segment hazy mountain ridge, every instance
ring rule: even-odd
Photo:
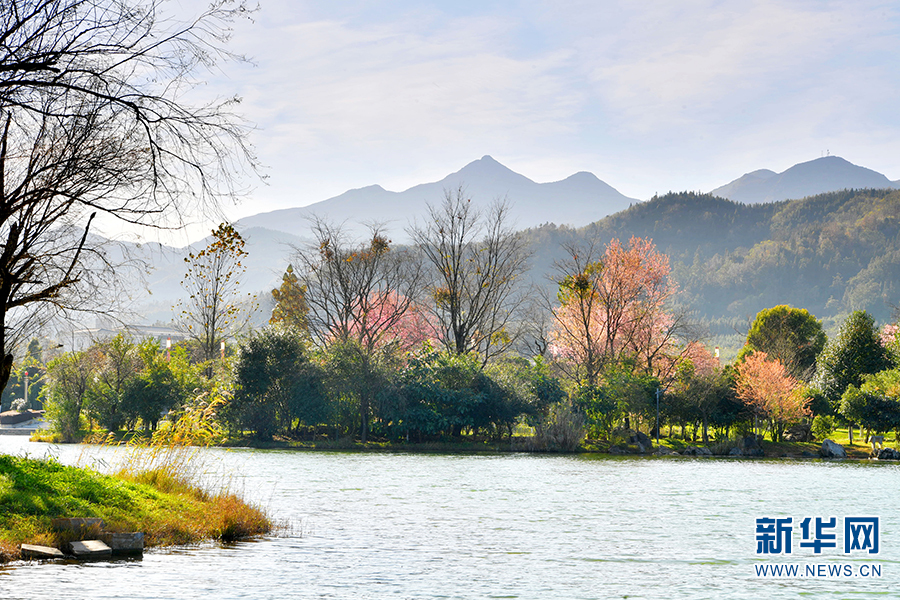
[[[771,202],[788,199],[798,199],[818,194],[845,189],[888,188],[900,186],[882,174],[866,168],[855,165],[838,156],[828,156],[795,165],[781,173],[763,169],[751,172],[725,185],[712,190],[710,194],[745,203]]]
[[[311,207],[334,207],[329,216],[336,222],[343,213],[352,232],[360,232],[358,224],[375,209],[383,222],[388,206],[403,206],[404,216],[396,219],[394,232],[401,231],[410,220],[425,213],[426,200],[438,203],[446,190],[467,180],[478,182],[479,197],[485,200],[506,195],[520,216],[522,205],[537,202],[543,210],[524,224],[518,220],[535,249],[531,272],[535,281],[546,284],[555,260],[562,258],[561,242],[590,235],[601,244],[616,236],[625,239],[633,235],[651,238],[671,259],[676,276],[684,290],[683,299],[708,320],[742,319],[759,309],[785,301],[801,305],[821,317],[837,314],[851,307],[874,307],[880,318],[887,318],[886,298],[892,293],[891,282],[879,283],[876,277],[888,277],[900,260],[892,254],[900,245],[884,228],[891,215],[876,210],[877,201],[894,208],[895,194],[863,191],[822,194],[798,200],[748,204],[709,194],[672,193],[643,202],[631,201],[588,172],[579,172],[561,181],[538,184],[485,156],[438,182],[422,184],[397,194],[376,186],[357,189],[309,207],[263,213],[240,221],[237,225],[247,240],[247,272],[242,280],[246,291],[265,294],[278,284],[295,248],[303,246],[309,239],[284,230],[305,221]],[[180,282],[185,270],[184,256],[209,244],[209,237],[183,249],[149,244],[134,247],[130,250],[153,268],[144,284],[135,284],[134,300],[151,321],[168,319],[173,305],[183,294]],[[625,208],[598,219],[590,217],[592,211],[602,212],[597,190],[612,190]],[[781,174],[762,169],[749,173],[731,184],[756,185],[781,178],[791,170]],[[843,173],[844,159],[830,157],[796,166],[795,173],[807,173],[836,164]],[[576,209],[585,211],[574,226],[545,225],[562,222],[551,214],[575,214]],[[833,257],[820,239],[828,238],[835,249]],[[880,249],[862,238],[874,236],[883,245]],[[527,191],[541,190],[526,202],[521,200]],[[868,227],[878,221],[882,230]],[[558,198],[575,198],[570,204]],[[402,232],[394,242],[403,242]]]
[[[463,187],[474,203],[485,207],[491,200],[507,198],[510,203],[512,218],[518,228],[527,228],[550,222],[577,226],[586,224],[626,208],[637,200],[625,196],[590,173],[580,172],[556,182],[538,183],[507,168],[489,156],[484,156],[439,181],[417,185],[401,192],[393,192],[376,185],[350,190],[338,196],[302,207],[278,210],[246,217],[237,222],[238,228],[259,227],[303,236],[308,231],[311,217],[319,217],[344,226],[353,233],[362,234],[364,223],[386,223],[388,234],[396,241],[406,241],[405,228],[415,219],[425,216],[427,204],[437,205],[443,200],[445,193]]]
[[[816,317],[831,322],[851,310],[866,309],[882,322],[892,320],[892,306],[900,301],[900,191],[886,189],[831,192],[793,201],[746,205],[710,195],[685,192],[658,197],[578,230],[548,226],[527,231],[534,253],[535,272],[551,272],[554,261],[563,257],[562,243],[592,239],[601,246],[614,237],[625,241],[633,235],[652,239],[659,250],[669,255],[675,278],[683,291],[679,300],[721,333],[729,333],[734,326],[745,326],[758,310],[785,303],[810,310]]]

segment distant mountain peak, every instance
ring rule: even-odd
[[[855,165],[838,156],[827,156],[796,164],[780,174],[766,169],[762,169],[748,173],[725,185],[712,190],[712,194],[745,203],[771,202],[792,199],[797,199],[822,193],[847,189],[896,187],[887,177],[872,170]]]
[[[394,226],[395,239],[402,239],[405,224],[424,214],[428,205],[440,202],[446,192],[463,186],[473,202],[486,203],[498,198],[507,198],[511,206],[511,217],[523,228],[549,222],[577,226],[586,225],[625,208],[636,200],[623,195],[591,173],[579,172],[559,182],[538,183],[508,168],[489,155],[485,155],[439,181],[420,184],[400,192],[387,191],[378,184],[352,190],[339,195],[307,206],[262,213],[241,219],[239,223],[242,227],[255,226],[302,235],[308,227],[308,217],[312,215],[347,224],[350,230],[353,223],[386,222]]]

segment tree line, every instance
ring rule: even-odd
[[[184,375],[192,361],[181,362],[181,376],[156,374],[161,386],[156,411],[178,410],[192,402],[184,381],[204,390],[214,385],[224,400],[215,415],[222,428],[237,437],[305,439],[344,438],[411,441],[512,438],[520,425],[532,435],[529,448],[573,449],[585,439],[607,445],[633,430],[709,440],[754,432],[775,440],[823,438],[839,423],[878,432],[900,429],[900,399],[891,383],[898,378],[896,328],[877,329],[871,316],[860,310],[848,316],[838,336],[828,342],[821,323],[806,310],[780,305],[760,312],[750,327],[745,346],[733,365],[723,365],[704,344],[690,314],[675,303],[679,291],[667,257],[648,239],[613,240],[604,245],[568,242],[552,276],[557,294],[543,296],[525,281],[528,257],[522,234],[506,226],[507,206],[499,201],[482,213],[461,189],[447,191],[442,203],[432,206],[425,224],[411,226],[412,246],[396,247],[374,225],[367,240],[354,240],[326,221],[315,222],[313,243],[296,250],[279,289],[271,291],[275,304],[269,326],[243,335],[231,357],[217,361],[213,350],[233,332],[238,291],[226,284],[239,278],[244,251],[239,232],[220,226],[206,250],[189,256],[185,287],[194,303],[186,303],[184,322],[199,350],[193,376]],[[106,428],[143,426],[152,429],[159,417],[125,408],[115,421],[102,416],[104,395],[88,396],[86,416]],[[147,341],[132,373],[147,382],[156,363],[164,372],[172,363],[156,361]],[[104,389],[134,390],[121,382]],[[219,292],[199,293],[199,282]],[[167,393],[164,381],[182,381]],[[48,406],[61,405],[50,392]],[[53,382],[62,377],[50,366]]]

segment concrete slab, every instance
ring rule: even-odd
[[[112,556],[112,549],[101,540],[85,540],[81,541],[70,542],[70,546],[72,555],[79,559],[85,559],[106,558]]]
[[[20,548],[23,558],[30,559],[46,559],[65,558],[63,552],[56,548],[47,546],[28,544],[22,544]]]
[[[73,537],[89,537],[93,538],[98,537],[104,526],[103,520],[99,518],[54,518],[51,523],[52,527],[58,531],[68,531],[73,533]]]
[[[143,553],[144,543],[144,536],[143,532],[133,532],[129,533],[104,533],[101,538],[112,550],[113,555],[139,555]]]

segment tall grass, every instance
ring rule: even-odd
[[[163,527],[151,534],[151,541],[164,544],[207,539],[233,541],[271,532],[274,524],[262,507],[248,503],[241,494],[231,488],[231,479],[222,474],[213,483],[206,475],[209,471],[204,450],[212,443],[220,441],[224,436],[213,417],[221,402],[215,401],[208,403],[200,402],[187,411],[171,426],[159,428],[149,437],[133,437],[125,444],[126,452],[115,474],[122,479],[152,486],[162,492],[193,499],[201,510],[189,510],[180,518],[162,518]],[[105,442],[113,443],[109,436]]]

